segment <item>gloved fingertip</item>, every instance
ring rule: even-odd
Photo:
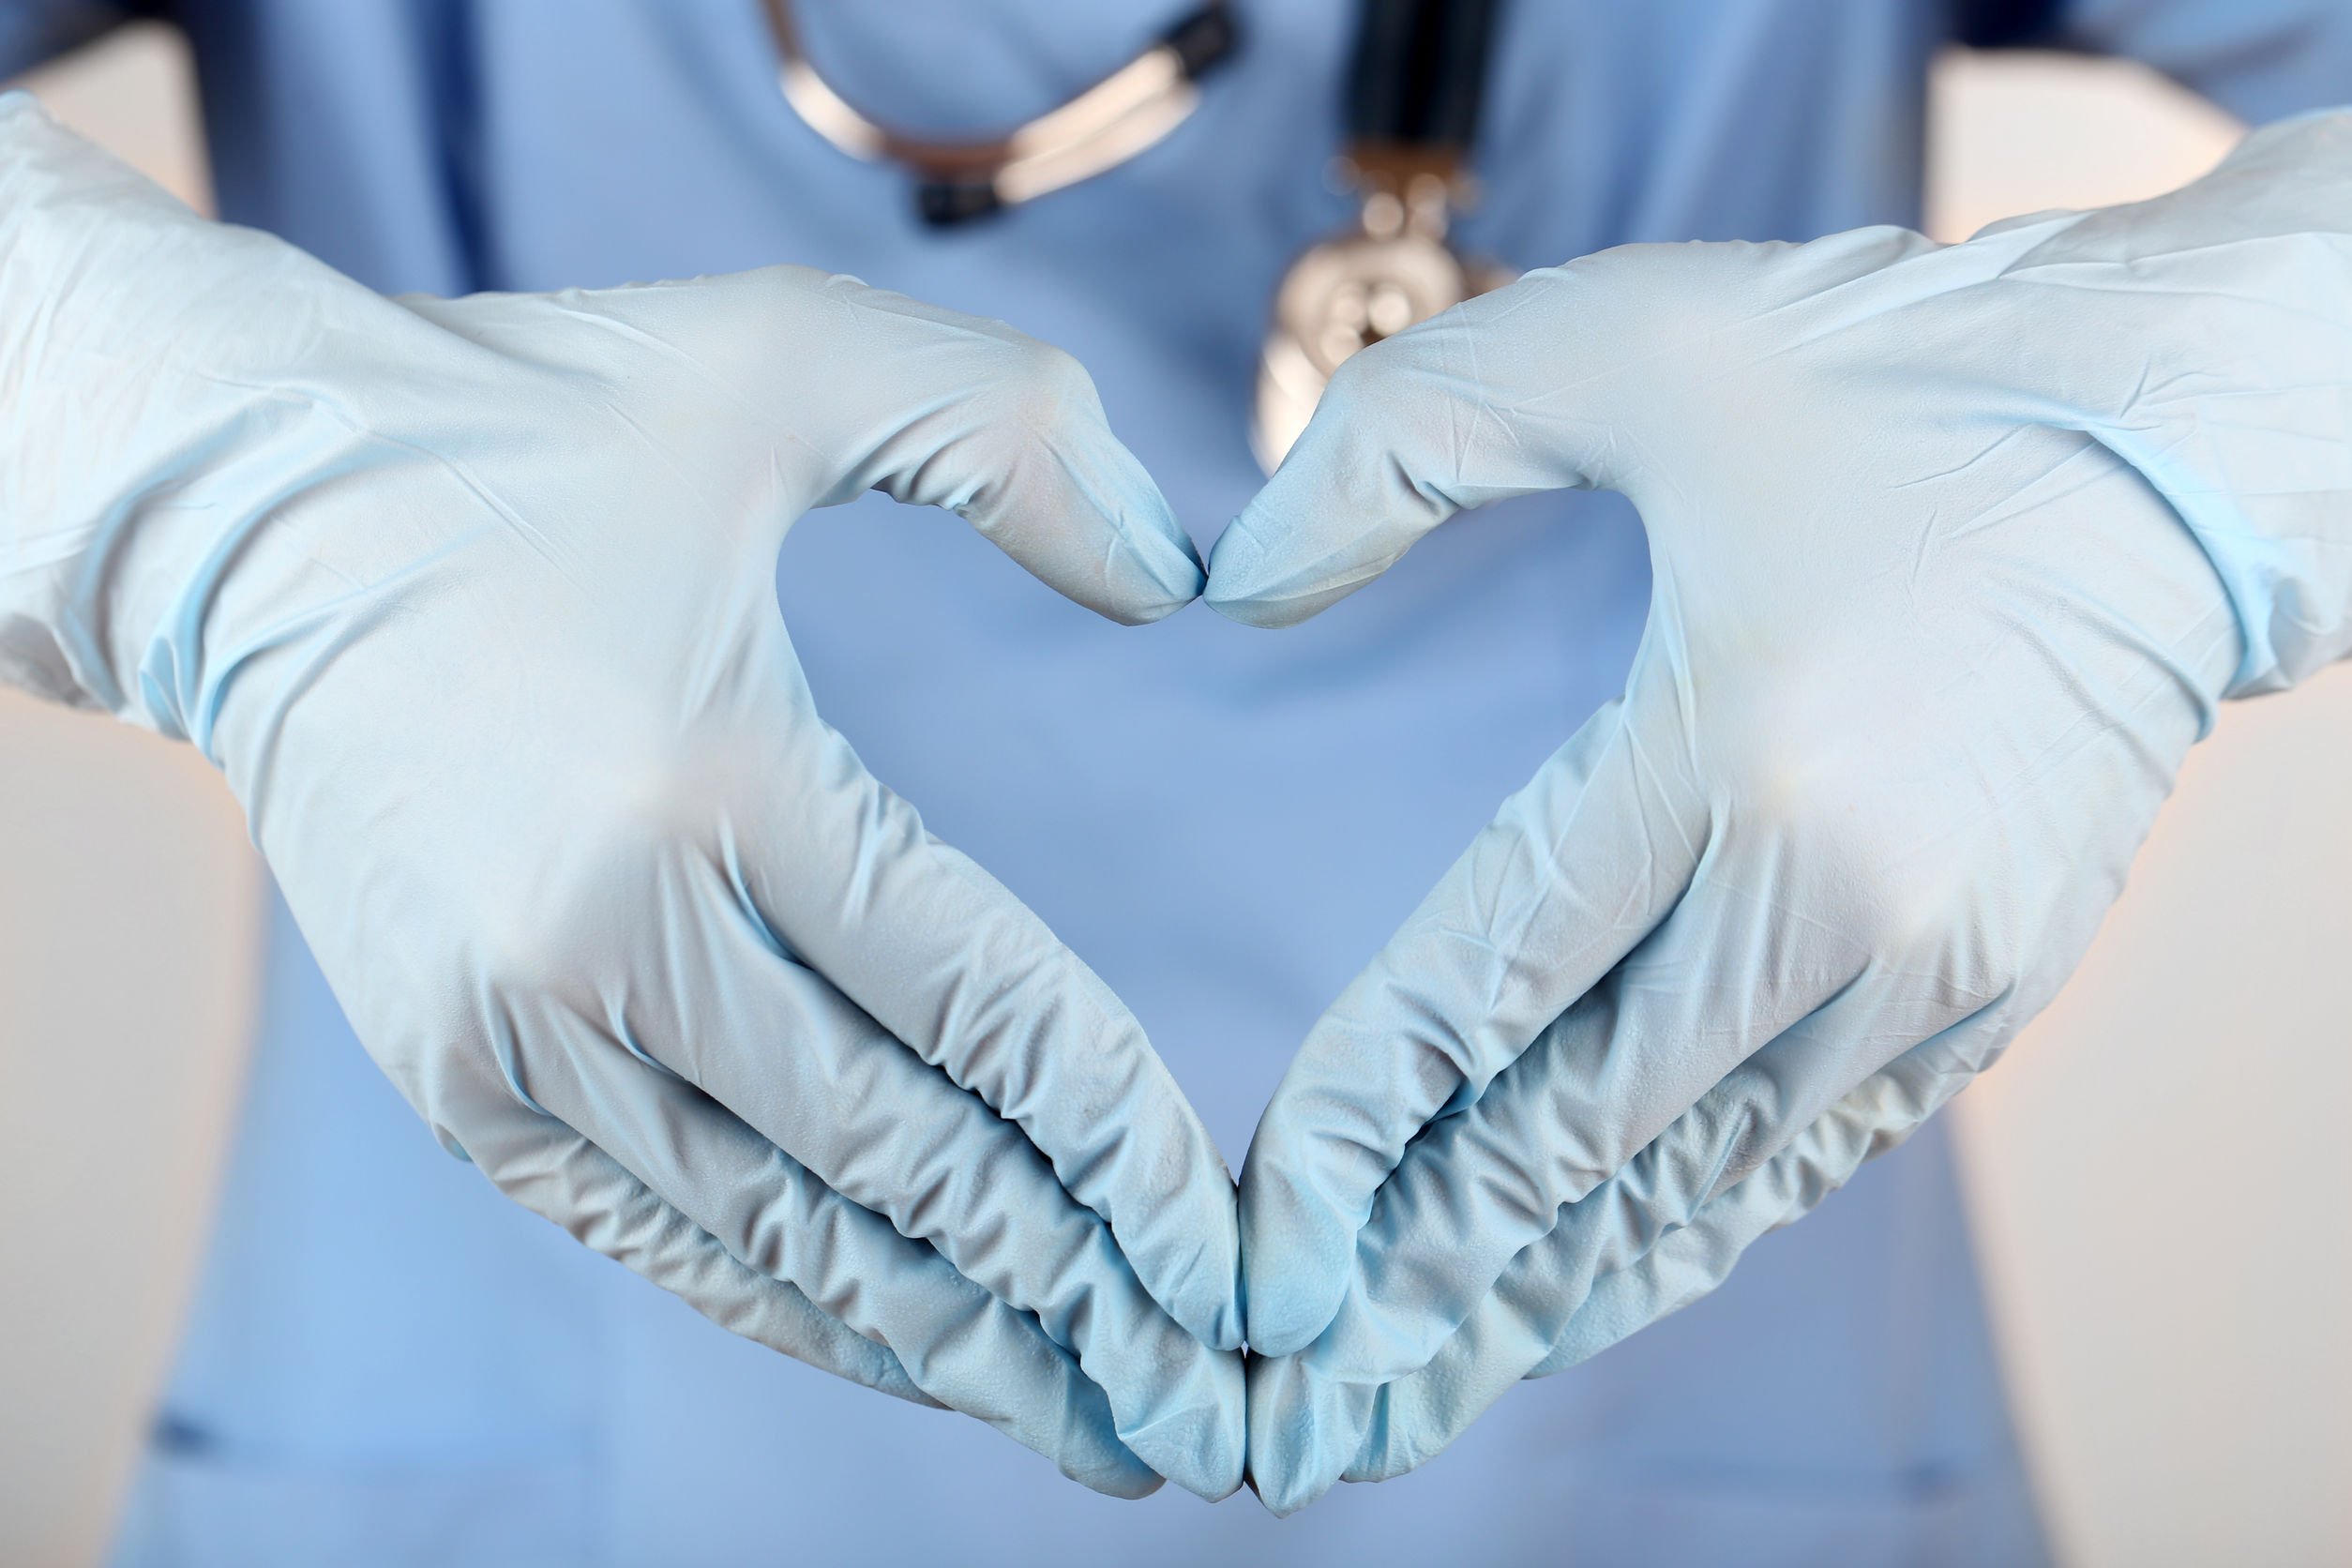
[[[1244,1475],[1251,1491],[1271,1515],[1284,1518],[1315,1501],[1336,1482],[1339,1466],[1323,1461],[1320,1452],[1328,1411],[1319,1407],[1325,1400],[1297,1359],[1251,1355],[1247,1368],[1248,1417],[1248,1462]]]
[[[1242,1474],[1239,1466],[1229,1470],[1220,1470],[1214,1473],[1223,1478],[1213,1485],[1207,1485],[1190,1489],[1204,1501],[1214,1504],[1225,1501],[1241,1489]]]
[[[1199,598],[1207,583],[1207,572],[1192,541],[1163,506],[1159,520],[1121,524],[1121,533],[1134,554],[1132,570],[1112,574],[1119,595],[1104,612],[1121,624],[1131,626],[1154,624]]]
[[[1293,1356],[1312,1344],[1336,1317],[1345,1297],[1348,1268],[1353,1258],[1353,1233],[1284,1175],[1269,1175],[1262,1167],[1245,1171],[1241,1198],[1242,1244],[1242,1291],[1249,1349],[1258,1356]]]
[[[1225,1352],[1216,1358],[1225,1372],[1220,1380],[1221,1396],[1210,1423],[1211,1439],[1202,1445],[1196,1494],[1212,1502],[1224,1500],[1240,1489],[1246,1470],[1247,1422],[1245,1384],[1241,1358],[1237,1352]]]
[[[1184,1284],[1169,1312],[1181,1326],[1212,1349],[1229,1353],[1240,1351],[1246,1342],[1245,1321],[1238,1288],[1229,1275],[1221,1279],[1205,1270]]]
[[[1083,1354],[1079,1361],[1092,1377],[1115,1379],[1118,1388],[1106,1388],[1114,1409],[1123,1411],[1117,1435],[1124,1446],[1168,1481],[1206,1500],[1218,1502],[1242,1485],[1248,1435],[1244,1375],[1240,1355],[1191,1349],[1184,1370],[1142,1374],[1135,1362],[1106,1363]]]
[[[1217,613],[1241,624],[1270,629],[1289,626],[1308,618],[1330,600],[1302,599],[1276,592],[1280,566],[1251,525],[1249,513],[1245,511],[1229,524],[1212,549],[1203,596]]]
[[[1220,1169],[1218,1179],[1199,1194],[1199,1203],[1191,1207],[1192,1222],[1186,1232],[1195,1238],[1164,1303],[1178,1324],[1211,1349],[1237,1353],[1246,1342],[1237,1208],[1232,1182]]]
[[[1105,423],[1090,391],[1080,407],[1060,397],[1006,437],[1001,417],[936,455],[927,449],[892,464],[886,489],[899,500],[947,505],[1047,584],[1080,605],[1124,626],[1160,620],[1197,599],[1207,580],[1202,559],[1151,475]]]
[[[1124,1500],[1139,1500],[1154,1495],[1166,1485],[1166,1478],[1138,1464],[1126,1466],[1091,1475],[1074,1476],[1095,1492]]]
[[[1207,570],[1197,547],[1177,519],[1155,482],[1132,455],[1115,445],[1113,456],[1104,466],[1118,476],[1114,494],[1100,500],[1112,541],[1103,564],[1104,598],[1091,607],[1123,626],[1153,624],[1198,599],[1207,584]]]
[[[1237,515],[1212,550],[1206,598],[1220,614],[1250,626],[1282,628],[1307,620],[1377,579],[1456,508],[1453,500],[1412,478],[1427,462],[1412,454],[1410,442],[1382,434],[1386,422],[1377,412],[1344,414],[1328,395],[1315,422],[1256,496]]]
[[[1211,1412],[1198,1412],[1176,1424],[1163,1424],[1150,1431],[1129,1434],[1127,1441],[1146,1455],[1173,1484],[1211,1503],[1223,1500],[1240,1488],[1244,1478],[1246,1451],[1246,1418],[1238,1381],[1229,1406]]]
[[[1319,1492],[1313,1495],[1290,1496],[1259,1494],[1259,1501],[1271,1515],[1278,1519],[1286,1518],[1302,1510],[1319,1496]]]
[[[1252,1296],[1248,1319],[1247,1343],[1254,1352],[1272,1357],[1293,1355],[1312,1345],[1336,1315],[1338,1303],[1335,1299],[1326,1305],[1319,1295],[1265,1289],[1262,1285]]]
[[[1235,1265],[1215,1263],[1209,1254],[1219,1250],[1229,1259],[1237,1252],[1229,1229],[1221,1248],[1214,1243],[1199,1247],[1183,1265],[1152,1267],[1131,1258],[1149,1293],[1184,1333],[1211,1350],[1229,1353],[1242,1349],[1245,1334]]]
[[[1092,1410],[1068,1409],[1059,1440],[1044,1447],[1063,1475],[1100,1494],[1124,1500],[1138,1500],[1155,1494],[1166,1482],[1162,1473],[1117,1436],[1100,1394],[1079,1380],[1092,1396]]]
[[[1092,1119],[1125,1128],[1116,1162],[1090,1153],[1078,1156],[1108,1172],[1093,1200],[1102,1206],[1119,1252],[1151,1298],[1183,1332],[1211,1351],[1238,1352],[1244,1341],[1238,1197],[1232,1177],[1212,1140],[1142,1041],[1141,1026],[1129,1019],[1134,1049],[1157,1093],[1135,1101],[1098,1105]]]

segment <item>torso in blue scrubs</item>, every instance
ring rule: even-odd
[[[517,1208],[439,1148],[358,1048],[281,910],[273,921],[264,1036],[199,1304],[115,1551],[123,1564],[1161,1563],[2031,1562],[2044,1555],[1999,1395],[1944,1139],[1932,1128],[1802,1225],[1760,1245],[1720,1293],[1571,1373],[1517,1389],[1449,1452],[1403,1481],[1347,1489],[1279,1524],[1244,1497],[1214,1509],[1171,1489],[1139,1505],[1095,1498],[978,1423],[879,1397],[736,1339]],[[1511,790],[1621,680],[1648,589],[1639,528],[1615,497],[1532,499],[1452,523],[1380,583],[1299,631],[1255,633],[1197,609],[1150,630],[1120,630],[1054,598],[952,520],[871,499],[807,520],[784,550],[779,594],[821,703],[878,773],[1041,912],[1130,1003],[1233,1162],[1304,1031]],[[924,231],[895,172],[850,162],[791,116],[755,0],[188,0],[221,205],[384,290],[546,289],[807,262],[1012,324],[1074,351],[1093,371],[1111,416],[1204,546],[1258,484],[1244,432],[1264,308],[1286,260],[1348,217],[1325,181],[1353,9],[1347,0],[1241,0],[1245,45],[1175,135],[1113,173],[962,232]],[[1485,200],[1460,233],[1469,247],[1524,266],[1635,239],[1798,236],[1917,216],[1924,69],[1952,20],[1937,0],[1525,0],[1505,9],[1480,156]],[[882,115],[934,128],[991,129],[1043,110],[1131,55],[1182,0],[836,0],[804,6],[811,50],[846,95]]]

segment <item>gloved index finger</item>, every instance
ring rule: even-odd
[[[537,1052],[531,1088],[551,1114],[579,1128],[619,1166],[726,1247],[746,1268],[792,1285],[817,1308],[893,1352],[911,1380],[928,1396],[988,1421],[1091,1487],[1121,1496],[1142,1497],[1158,1487],[1159,1474],[1121,1440],[1103,1392],[1028,1314],[1011,1307],[957,1271],[933,1249],[897,1231],[887,1218],[844,1198],[714,1100],[673,1074],[584,1029],[557,1049]]]
[[[1558,312],[1556,274],[1545,272],[1464,304],[1353,356],[1339,367],[1307,427],[1274,475],[1224,533],[1212,550],[1207,600],[1221,614],[1255,626],[1287,626],[1307,619],[1385,572],[1421,538],[1460,510],[1513,495],[1568,488],[1588,482],[1576,464],[1580,444],[1561,439],[1554,407],[1536,408],[1554,388],[1524,339]]]
[[[762,816],[759,856],[743,867],[754,904],[790,947],[899,1041],[1024,1132],[1071,1195],[1108,1223],[1123,1255],[1153,1297],[1191,1334],[1221,1350],[1242,1344],[1235,1196],[1231,1178],[1208,1134],[1131,1013],[1032,910],[968,858],[928,834],[913,807],[868,775],[844,739],[811,714],[800,715],[775,771],[799,778]]]
[[[839,1194],[889,1221],[1069,1349],[1108,1399],[1118,1431],[1135,1433],[1135,1449],[1158,1473],[1213,1498],[1229,1490],[1241,1461],[1240,1366],[1229,1351],[1206,1348],[1147,1293],[1108,1224],[1072,1195],[1026,1133],[895,1039],[819,974],[771,951],[738,910],[720,905],[688,941],[673,943],[679,990],[704,999],[674,1036],[647,1038],[644,1048]]]
[[[1315,1026],[1275,1093],[1255,1136],[1241,1184],[1242,1241],[1250,1348],[1263,1355],[1291,1355],[1314,1341],[1336,1316],[1354,1269],[1359,1233],[1409,1144],[1432,1119],[1468,1104],[1659,922],[1686,887],[1705,836],[1694,792],[1657,774],[1681,770],[1653,760],[1637,725],[1615,703],[1592,718],[1499,813],[1376,958]]]

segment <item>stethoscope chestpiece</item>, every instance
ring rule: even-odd
[[[1271,475],[1304,430],[1336,369],[1358,352],[1510,279],[1508,269],[1463,256],[1447,243],[1447,230],[1468,182],[1450,159],[1418,149],[1358,146],[1339,168],[1362,197],[1357,225],[1306,249],[1289,268],[1278,287],[1259,366],[1251,442],[1261,467]]]
[[[1263,468],[1272,473],[1307,425],[1334,372],[1352,354],[1508,279],[1507,271],[1463,256],[1447,243],[1451,219],[1473,194],[1468,170],[1498,0],[1360,0],[1345,103],[1347,153],[1334,166],[1361,202],[1355,225],[1304,252],[1278,285],[1258,379],[1250,442]],[[906,135],[868,117],[836,92],[804,50],[790,0],[761,0],[778,52],[778,81],[784,101],[816,133],[847,155],[897,164],[913,175],[917,213],[928,227],[953,229],[1104,173],[1159,142],[1198,106],[1199,79],[1233,56],[1239,36],[1228,0],[1202,0],[1134,59],[1056,108],[994,137],[943,141]]]
[[[1466,259],[1447,243],[1451,219],[1474,195],[1469,171],[1500,0],[1358,0],[1358,23],[1345,89],[1346,152],[1334,168],[1361,202],[1355,227],[1309,249],[1291,265],[1278,287],[1261,359],[1251,434],[1254,450],[1266,472],[1274,470],[1305,428],[1334,371],[1353,354],[1508,279],[1497,266]]]

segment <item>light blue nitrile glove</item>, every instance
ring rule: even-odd
[[[2280,688],[2352,649],[2352,114],[2265,130],[2204,181],[2146,204],[2010,221],[1953,248],[1885,228],[1797,245],[1628,247],[1533,275],[1350,360],[1290,458],[1215,547],[1208,598],[1226,614],[1264,626],[1296,623],[1374,579],[1458,508],[1571,486],[1625,491],[1649,531],[1654,599],[1627,686],[1515,797],[1313,1031],[1258,1129],[1241,1188],[1250,1369],[1251,1477],[1272,1508],[1297,1509],[1339,1480],[1394,1477],[1439,1452],[1516,1379],[1563,1368],[1714,1287],[1758,1234],[1801,1215],[1981,1071],[2073,970],[2217,700]]]
[[[0,112],[0,679],[192,740],[223,772],[359,1037],[443,1140],[516,1199],[741,1334],[875,1388],[978,1414],[1101,1491],[1138,1496],[1166,1477],[1213,1498],[1240,1484],[1244,1437],[1233,1185],[1210,1139],[1127,1010],[1015,897],[927,833],[818,716],[776,611],[772,574],[783,533],[801,513],[875,489],[959,512],[1048,584],[1115,620],[1153,621],[1196,596],[1198,559],[1072,361],[1005,328],[803,269],[565,295],[384,300],[274,238],[202,220],[14,96]]]

